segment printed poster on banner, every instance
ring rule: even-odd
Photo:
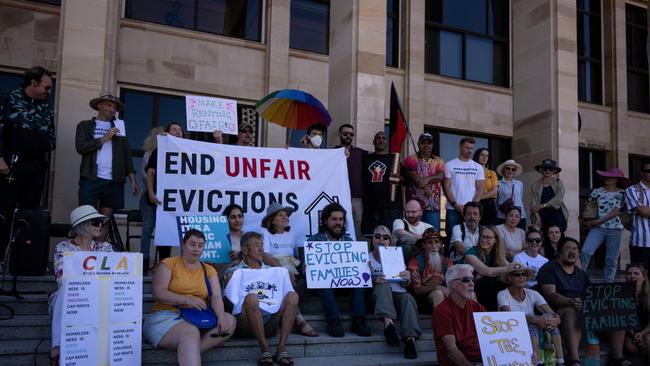
[[[344,149],[262,148],[235,146],[202,142],[167,136],[158,136],[157,196],[163,203],[157,206],[154,244],[161,246],[179,246],[177,216],[194,216],[221,215],[225,207],[233,203],[240,205],[244,210],[245,222],[244,231],[259,231],[261,222],[268,206],[276,202],[293,209],[290,219],[290,224],[298,243],[303,243],[310,236],[318,232],[320,214],[325,206],[331,203],[340,203],[347,212],[345,227],[348,234],[354,239],[354,229],[346,160]]]
[[[532,345],[524,312],[475,312],[473,315],[479,342],[483,363],[486,366],[514,365],[529,366],[535,366],[532,363]]]
[[[221,215],[203,215],[199,216],[177,216],[177,224],[180,243],[185,233],[191,229],[196,229],[202,232],[205,236],[205,246],[200,260],[205,262],[214,263],[231,263],[230,259],[231,245],[227,235],[229,233],[229,229],[226,216]]]
[[[612,283],[592,284],[586,287],[583,297],[582,312],[585,330],[589,331],[630,330],[639,330],[641,326],[637,311],[635,295],[635,284],[631,283]]]
[[[327,242],[307,241],[304,245],[304,262],[306,270],[307,283],[307,287],[311,289],[326,288],[355,288],[372,287],[371,276],[371,270],[369,265],[368,244],[365,242],[351,242],[341,241]]]
[[[62,331],[60,365],[138,365],[141,354],[142,292],[142,253],[82,252],[65,252],[63,258],[63,284],[57,297],[58,301],[62,301]]]
[[[211,132],[218,130],[225,134],[237,135],[238,129],[237,100],[188,95],[186,98],[186,118],[188,131]]]

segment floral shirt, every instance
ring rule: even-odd
[[[430,184],[432,195],[427,195],[424,189],[413,182],[410,182],[406,187],[406,201],[413,200],[417,200],[421,205],[424,211],[440,211],[440,193],[441,191],[440,182]],[[404,161],[403,165],[406,172],[415,171],[419,177],[431,177],[445,171],[445,164],[443,160],[437,156],[433,156],[427,159],[420,159],[416,153],[407,157]]]
[[[71,240],[67,240],[57,244],[55,251],[54,258],[54,272],[58,285],[61,286],[62,282],[61,283],[63,272],[63,261],[64,253],[69,252],[73,252],[82,251],[81,247],[75,244]],[[105,242],[100,243],[93,241],[91,244],[91,251],[100,252],[112,252],[113,250],[112,244]]]
[[[621,207],[624,199],[624,191],[620,189],[614,192],[609,192],[603,187],[592,190],[589,200],[596,200],[598,209],[598,217],[600,218],[605,216],[613,210]],[[609,229],[623,229],[623,226],[618,216],[599,225],[600,228]]]

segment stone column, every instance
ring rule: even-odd
[[[409,1],[402,3],[404,10],[407,14],[407,23],[405,28],[406,34],[405,46],[406,48],[405,54],[406,82],[404,102],[410,130],[415,140],[424,131],[424,79],[425,75],[424,71],[425,55],[425,19],[423,15],[425,12],[425,2],[421,1]],[[407,152],[414,152],[416,148],[407,136],[405,143],[408,148]]]
[[[266,73],[267,83],[266,92],[269,93],[276,90],[287,88],[289,75],[289,59],[290,13],[290,0],[274,0],[266,2],[267,6],[267,25],[266,29],[267,45]],[[271,123],[267,123],[266,136],[266,142],[265,146],[283,147],[286,142],[286,129],[276,124]]]
[[[384,129],[385,81],[386,27],[386,1],[366,0],[332,0],[330,7],[330,47],[328,109],[333,119],[332,125],[328,130],[329,146],[339,144],[338,129],[342,124],[349,123],[356,127],[356,146],[373,151],[372,141],[374,134]]]
[[[77,196],[80,156],[76,151],[74,142],[76,126],[79,121],[90,118],[97,113],[88,106],[89,100],[98,96],[101,91],[107,89],[115,91],[114,73],[110,59],[114,56],[115,44],[113,40],[117,35],[117,25],[119,21],[119,12],[117,2],[105,0],[64,0],[61,6],[61,24],[59,32],[60,51],[57,74],[57,100],[56,111],[58,123],[57,128],[57,148],[54,155],[53,193],[51,198],[52,222],[69,222],[69,212],[78,205]]]
[[[578,237],[578,194],[579,190],[578,169],[578,133],[576,8],[576,2],[569,0],[531,0],[512,3],[512,45],[513,123],[513,157],[524,166],[526,171],[522,178],[527,189],[525,195],[529,198],[529,187],[541,176],[532,168],[546,158],[553,158],[565,170],[559,175],[566,187],[565,202],[570,212],[567,235]]]

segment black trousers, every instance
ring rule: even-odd
[[[10,238],[11,223],[13,218],[13,214],[16,208],[23,209],[39,209],[46,178],[48,164],[42,160],[19,160],[9,176],[0,175],[0,217],[0,256],[0,260],[3,260],[7,245]]]

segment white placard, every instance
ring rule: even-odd
[[[380,256],[382,271],[385,277],[385,280],[399,282],[403,281],[398,274],[406,270],[403,254],[403,250],[402,247],[393,246],[387,247],[381,245],[378,247]]]
[[[61,342],[60,365],[71,366],[80,366],[97,365],[98,340],[97,339],[97,328],[93,326],[78,326],[66,327],[64,326],[61,333]]]
[[[304,258],[307,281],[307,287],[311,289],[320,288],[353,288],[372,287],[371,272],[369,264],[368,245],[366,242],[351,242],[339,241],[327,242],[307,241],[304,245],[305,260]]]
[[[141,362],[141,339],[142,335],[141,333],[142,327],[140,322],[136,322],[136,323],[124,325],[111,325],[110,330],[110,366],[124,366],[139,365]]]
[[[142,317],[142,282],[141,278],[115,278],[111,280],[110,303],[110,319],[112,323],[141,321]]]
[[[125,124],[124,120],[119,119],[115,119],[114,122],[115,127],[118,128],[119,132],[118,131],[117,136],[121,136],[126,137],[126,131]]]
[[[237,101],[227,99],[188,95],[186,98],[186,113],[187,127],[188,131],[211,132],[218,130],[226,134],[238,135]]]
[[[532,365],[532,345],[524,312],[475,312],[473,315],[479,342],[483,363],[486,366],[511,365]]]
[[[98,324],[99,315],[99,281],[95,278],[65,278],[63,288],[63,304],[62,325],[73,324],[77,325],[86,324]]]

